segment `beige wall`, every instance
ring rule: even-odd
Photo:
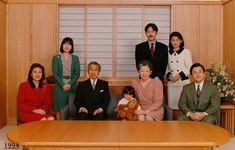
[[[234,45],[235,37],[235,0],[231,0],[230,2],[226,3],[223,7],[223,20],[224,18],[223,25],[223,61],[229,68],[232,74],[233,79],[235,79],[235,58],[234,60],[235,52],[235,43]]]
[[[0,79],[1,77],[0,84],[0,117],[1,115],[0,124],[0,128],[6,125],[7,121],[6,112],[7,114],[6,107],[6,71],[6,4],[1,1],[0,2],[0,38],[0,64],[1,68]]]
[[[51,59],[54,54],[57,53],[57,19],[58,3],[62,4],[67,2],[77,4],[89,4],[93,2],[95,4],[117,4],[121,1],[108,1],[106,0],[98,1],[53,0],[45,1],[37,0],[37,5],[28,0],[9,0],[8,9],[8,35],[7,42],[8,40],[7,61],[7,73],[8,77],[7,82],[7,97],[8,109],[7,107],[8,114],[7,118],[9,124],[16,124],[16,103],[17,91],[19,83],[26,80],[29,67],[34,62],[40,62],[45,66],[47,75],[51,75]],[[219,1],[201,1],[191,2],[154,0],[152,1],[128,0],[123,2],[133,5],[142,5],[151,3],[151,5],[167,4],[172,6],[172,31],[176,30],[181,31],[185,39],[187,49],[188,47],[192,52],[194,61],[201,62],[207,66],[210,62],[212,58],[216,58],[216,61],[222,61],[221,53],[222,51],[222,25],[222,21],[221,17],[222,13],[222,3]],[[124,85],[130,82],[130,78],[117,79],[112,78],[108,81],[112,81],[112,85]]]
[[[172,9],[172,14],[173,16],[172,21],[172,29],[181,32],[184,37],[185,43],[185,47],[191,50],[194,62],[199,62],[207,66],[210,64],[210,61],[214,61],[218,62],[222,61],[221,51],[222,41],[222,17],[221,19],[222,13],[222,5],[174,5]]]

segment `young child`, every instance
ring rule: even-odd
[[[138,102],[135,98],[135,91],[133,87],[131,86],[125,86],[122,91],[123,97],[118,103],[116,108],[117,114],[117,119],[120,120],[137,120],[137,116],[135,112],[138,108],[139,111],[140,107],[140,106]]]

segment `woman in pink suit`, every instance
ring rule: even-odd
[[[142,61],[141,61],[138,67],[139,77],[139,79],[137,79],[132,82],[132,86],[133,86],[136,92],[141,109],[142,110],[137,110],[136,113],[138,116],[138,120],[143,121],[145,120],[150,121],[154,121],[154,120],[158,121],[163,119],[164,112],[163,109],[162,105],[163,99],[163,86],[161,80],[151,79],[150,76],[152,72],[152,65],[149,61],[145,60],[144,60]]]
[[[48,83],[44,82],[45,78],[44,67],[37,63],[35,63],[31,65],[28,75],[28,81],[22,82],[19,87],[18,91],[17,104],[19,113],[18,113],[20,121],[23,123],[39,120],[54,120],[54,117],[50,116],[49,113],[52,101],[51,98],[50,87]]]

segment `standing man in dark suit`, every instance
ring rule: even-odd
[[[136,68],[138,68],[139,64],[142,60],[147,60],[151,62],[153,66],[153,70],[151,75],[149,76],[152,78],[156,78],[156,77],[162,80],[163,82],[163,78],[165,74],[168,61],[168,47],[164,44],[156,41],[156,37],[158,32],[158,28],[155,24],[151,23],[150,23],[145,26],[145,33],[148,40],[144,42],[137,45],[136,44],[135,52]]]
[[[190,70],[190,74],[191,74],[195,81],[191,83],[184,86],[179,100],[178,106],[180,110],[183,113],[179,116],[178,120],[189,120],[206,122],[208,123],[215,124],[217,120],[216,117],[217,113],[216,113],[220,106],[220,103],[218,95],[217,87],[213,84],[212,84],[205,80],[205,70],[204,66],[198,63],[196,63],[191,66]]]
[[[97,62],[93,61],[88,64],[88,71],[89,79],[86,80],[79,83],[77,89],[76,93],[75,104],[78,110],[77,112],[78,114],[78,119],[81,120],[102,120],[106,119],[106,108],[110,100],[110,96],[108,82],[103,80],[98,79],[98,76],[101,70],[101,66]]]

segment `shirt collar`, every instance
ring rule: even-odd
[[[92,85],[93,83],[93,79],[90,78],[90,81]],[[95,79],[95,85],[97,83],[97,79]]]
[[[200,83],[199,84],[195,82],[195,87],[197,91],[198,84],[200,86],[200,91],[202,91],[203,83],[204,85],[204,80]]]
[[[184,49],[185,48],[181,48],[177,51],[175,52],[178,54],[180,54]],[[176,51],[174,51],[172,50],[174,49],[170,49],[169,52],[171,55]]]
[[[151,47],[152,42],[153,44],[155,45],[153,45],[155,49],[156,41],[153,42],[148,41],[149,47],[150,49]]]

